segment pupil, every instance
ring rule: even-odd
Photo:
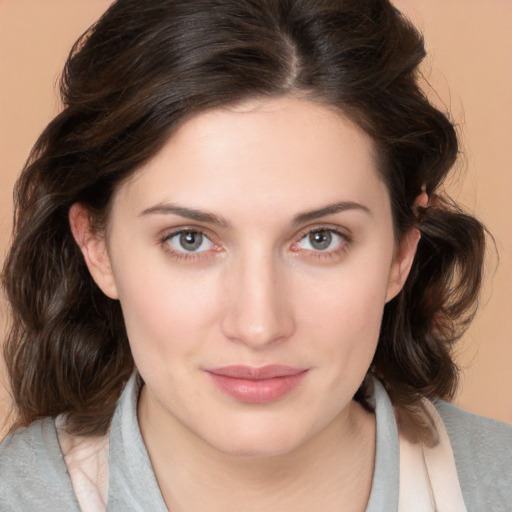
[[[187,250],[192,251],[197,249],[201,246],[202,242],[202,234],[195,232],[188,232],[180,234],[180,243],[183,248]]]
[[[309,234],[310,242],[313,247],[318,250],[323,250],[329,247],[332,241],[332,234],[328,231],[320,231]]]

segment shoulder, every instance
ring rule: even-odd
[[[444,401],[436,401],[435,405],[445,425],[452,446],[462,491],[469,512],[484,510],[488,512],[505,510],[512,502],[512,426],[501,422],[470,413]]]
[[[2,506],[2,512],[7,512],[25,510],[34,510],[58,512],[72,512],[79,510],[59,444],[53,418],[45,418],[34,422],[27,427],[21,428],[9,434],[0,445],[0,502]]]

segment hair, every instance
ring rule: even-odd
[[[15,426],[26,425],[38,418],[66,413],[73,433],[93,435],[107,431],[120,392],[134,369],[120,304],[104,295],[92,280],[69,226],[68,211],[76,201],[86,206],[98,230],[105,226],[113,195],[123,182],[155,154],[184,120],[207,110],[253,98],[268,98],[292,95],[334,107],[364,130],[375,143],[379,170],[389,191],[397,241],[408,229],[420,229],[421,237],[410,275],[401,293],[386,305],[377,349],[372,364],[355,398],[368,408],[373,374],[383,381],[395,406],[412,409],[421,398],[452,397],[457,385],[457,368],[453,360],[453,346],[474,314],[482,275],[485,229],[476,219],[460,210],[443,192],[442,182],[458,157],[456,130],[447,116],[432,106],[418,84],[418,67],[425,55],[423,37],[388,0],[119,0],[73,46],[61,79],[62,110],[39,137],[15,187],[15,216],[12,244],[4,264],[2,280],[11,309],[11,324],[4,350],[15,407]],[[415,208],[414,199],[425,189],[431,200],[426,208]]]

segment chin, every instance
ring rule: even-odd
[[[204,439],[209,443],[211,447],[220,452],[234,457],[243,458],[265,458],[285,455],[292,452],[302,445],[307,441],[308,437],[306,433],[294,432],[292,428],[288,427],[276,428],[276,422],[273,421],[259,428],[253,423],[249,428],[245,427],[225,429],[223,433],[210,440]]]

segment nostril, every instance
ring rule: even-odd
[[[286,310],[283,304],[278,309],[270,307],[256,309],[248,306],[244,307],[241,302],[237,302],[236,306],[226,313],[223,323],[223,329],[225,336],[234,341],[254,347],[263,347],[289,338],[294,330],[291,312]]]

